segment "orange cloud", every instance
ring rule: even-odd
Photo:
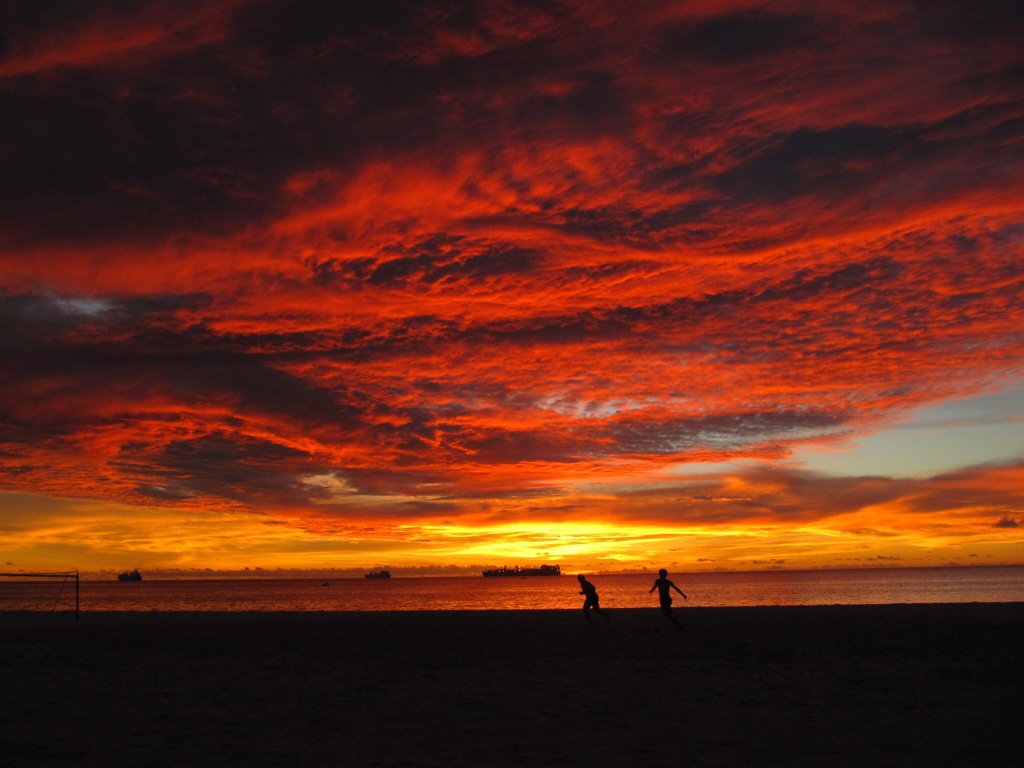
[[[463,531],[489,531],[471,553],[514,541],[511,524],[535,532],[550,524],[574,526],[575,551],[623,561],[647,555],[605,531],[620,525],[661,547],[696,530],[725,557],[766,558],[776,545],[818,564],[850,552],[845,538],[901,542],[901,556],[964,526],[997,550],[1015,531],[984,522],[1019,518],[1020,498],[989,486],[1018,480],[1019,455],[1006,455],[1005,469],[915,481],[798,475],[784,465],[793,449],[834,445],[876,429],[912,408],[1013,384],[1023,369],[1020,127],[1018,30],[999,10],[858,4],[766,10],[739,3],[566,4],[543,9],[470,4],[462,15],[441,4],[383,4],[378,11],[241,1],[174,11],[146,2],[122,20],[100,7],[66,20],[28,11],[14,21],[20,34],[0,64],[4,123],[20,153],[4,157],[0,185],[0,490],[200,515],[258,515],[285,529],[337,541],[376,521],[415,558],[418,529],[468,547]],[[770,467],[733,474],[715,468],[742,460]],[[748,527],[757,546],[735,548],[734,526]],[[454,556],[455,549],[424,546],[423,558]],[[978,506],[953,503],[977,490]],[[695,490],[692,467],[709,471]]]

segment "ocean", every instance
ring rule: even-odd
[[[497,578],[471,577],[395,577],[385,580],[331,579],[326,586],[322,580],[290,579],[83,581],[79,585],[80,611],[404,611],[578,609],[583,605],[575,575],[557,577]],[[676,607],[832,605],[916,603],[1024,602],[1024,566],[938,568],[694,573],[669,574],[671,579],[689,596],[687,602],[675,594]],[[74,610],[75,601],[74,582],[11,579],[0,582],[0,610]],[[588,574],[598,590],[604,609],[658,607],[657,594],[648,594],[657,574]]]

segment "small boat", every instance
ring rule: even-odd
[[[391,577],[390,570],[374,570],[364,574],[364,579],[387,579]]]
[[[484,577],[517,577],[540,576],[561,576],[560,565],[542,565],[536,568],[519,568],[518,565],[511,569],[506,567],[482,571]]]
[[[137,568],[130,571],[121,572],[118,576],[118,581],[142,581],[142,576],[140,572]]]

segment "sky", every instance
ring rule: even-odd
[[[571,572],[1024,564],[1024,49],[1024,14],[1018,2],[517,1],[344,3],[264,0],[0,3],[0,563],[8,572],[77,568],[101,576],[131,567],[162,575],[304,574],[391,566],[398,574],[472,573],[481,565],[558,563]]]

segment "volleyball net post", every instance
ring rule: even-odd
[[[22,572],[14,573],[0,573],[0,577],[15,579],[61,579],[61,585],[50,611],[56,611],[69,581],[73,579],[74,585],[74,610],[75,620],[79,621],[80,609],[80,572],[76,569],[63,572],[35,573]]]

